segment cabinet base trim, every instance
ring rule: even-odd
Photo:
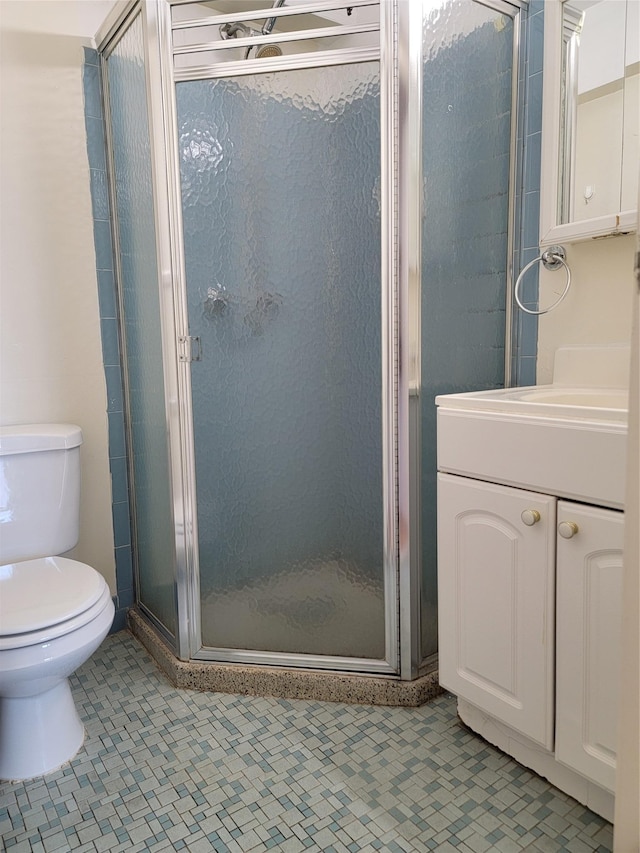
[[[589,780],[557,762],[553,754],[543,749],[534,742],[462,699],[458,699],[457,708],[460,719],[472,730],[528,768],[532,770],[609,822],[613,822],[614,812],[614,795]]]

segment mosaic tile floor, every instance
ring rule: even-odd
[[[611,850],[612,826],[464,729],[456,718],[454,699],[446,695],[418,709],[388,708],[199,693],[173,689],[137,642],[125,631],[108,638],[93,658],[73,679],[74,693],[88,733],[84,748],[71,764],[49,776],[26,783],[0,785],[0,835],[8,852],[61,853],[65,851],[166,851],[254,853],[261,851],[322,851],[326,853],[359,853],[415,851],[534,851],[583,853]]]

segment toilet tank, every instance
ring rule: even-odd
[[[76,545],[79,534],[80,462],[81,428],[70,424],[32,424],[0,427],[0,564],[62,554]]]

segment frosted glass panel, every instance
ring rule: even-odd
[[[203,644],[214,647],[375,658],[384,658],[383,541],[381,419],[380,138],[378,63],[369,63],[177,84],[177,96],[190,334],[202,337],[203,361],[192,364]]]
[[[132,445],[135,525],[134,557],[137,565],[139,599],[171,632],[175,633],[173,518],[171,508],[160,326],[160,318],[145,78],[142,24],[138,15],[107,61],[108,87],[115,178],[121,301],[123,313],[121,327],[126,339],[126,372],[128,380],[128,423]]]
[[[433,398],[438,394],[502,387],[504,380],[504,363],[508,206],[510,155],[513,19],[469,0],[449,0],[425,12],[423,30],[423,131],[422,309],[422,372],[421,395],[422,417],[422,656],[433,654],[437,646],[436,541],[436,409]]]

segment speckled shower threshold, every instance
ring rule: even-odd
[[[438,682],[438,670],[427,673],[412,681],[401,681],[397,679],[357,674],[305,670],[289,668],[196,661],[182,661],[176,658],[159,635],[135,609],[128,612],[128,622],[131,632],[147,650],[175,687],[196,690],[245,695],[266,696],[288,699],[300,699],[370,705],[416,707],[423,705],[443,692]]]

